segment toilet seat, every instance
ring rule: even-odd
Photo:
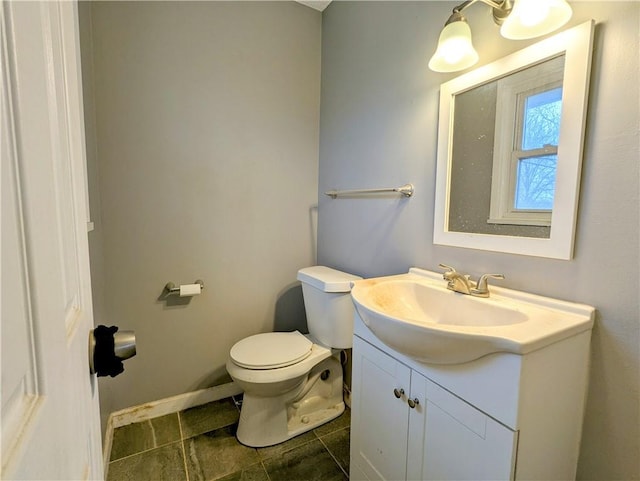
[[[312,351],[313,343],[298,331],[291,332],[273,332],[254,335],[241,340],[230,349],[230,358],[236,365],[246,369],[259,370],[277,369],[293,365],[309,357]]]

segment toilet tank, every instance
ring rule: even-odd
[[[297,280],[301,280],[309,333],[320,343],[326,347],[343,349],[352,348],[354,309],[350,294],[350,282],[362,279],[361,277],[343,272],[323,266],[314,266],[298,270]]]

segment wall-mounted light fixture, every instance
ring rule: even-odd
[[[493,11],[493,18],[496,24],[501,26],[500,32],[503,37],[514,40],[533,38],[547,34],[563,26],[571,18],[572,10],[568,3],[564,0],[467,0],[454,8],[440,35],[436,51],[429,62],[429,68],[434,71],[441,72],[451,72],[463,70],[475,64],[479,57],[473,46],[471,36],[471,30],[462,12],[473,4],[479,2],[483,3],[491,7]]]

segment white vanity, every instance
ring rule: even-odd
[[[408,274],[363,280],[355,283],[352,294],[356,307],[353,352],[351,451],[350,480],[574,480],[578,457],[588,375],[589,344],[594,315],[593,307],[560,301],[497,287],[491,287],[491,297],[484,299],[449,291],[441,274],[412,268]]]

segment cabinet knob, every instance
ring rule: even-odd
[[[407,401],[410,408],[415,408],[418,404],[419,406],[419,399],[417,398],[413,398],[415,399],[410,399]]]
[[[404,389],[399,389],[395,388],[393,391],[394,395],[396,398],[400,398],[404,393]]]

